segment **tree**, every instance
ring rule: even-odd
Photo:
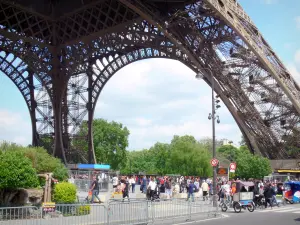
[[[211,155],[207,149],[202,145],[196,141],[194,137],[186,135],[181,137],[175,135],[172,140],[170,146],[170,154],[167,166],[171,173],[178,174],[186,175],[205,176],[212,176],[212,169],[209,162],[210,162]]]
[[[257,155],[253,155],[249,150],[247,146],[244,145],[239,148],[237,148],[231,145],[221,145],[217,150],[218,154],[226,159],[230,161],[233,161],[237,163],[237,168],[235,174],[236,177],[244,178],[247,179],[252,178],[256,179],[260,179],[267,175],[271,173],[272,170],[268,159]]]
[[[54,157],[48,154],[45,149],[44,149],[40,147],[38,148],[23,148],[22,152],[25,156],[31,160],[33,168],[35,168],[38,173],[40,173],[53,172],[53,176],[57,179],[61,181],[65,180],[68,176],[68,170],[60,160],[60,159]]]
[[[257,179],[261,179],[265,176],[270,174],[272,171],[270,163],[270,161],[266,158],[256,155],[251,154],[249,150],[248,150],[246,146],[241,146],[236,157],[237,168],[236,171],[236,176],[247,179],[252,178]]]
[[[202,145],[212,154],[213,150],[212,149],[212,138],[206,137],[205,138],[201,138],[198,142]],[[220,139],[222,140],[215,140],[216,145],[216,149],[217,148],[223,145],[223,140],[225,139]]]
[[[44,148],[38,147],[25,147],[14,144],[4,143],[3,142],[0,146],[0,150],[1,150],[5,152],[17,152],[23,155],[23,157],[24,157],[28,158],[31,162],[32,167],[38,172],[36,173],[44,173],[48,172],[48,173],[52,172],[54,177],[60,181],[62,181],[68,178],[68,171],[67,169],[61,161],[60,159],[54,157],[47,153],[47,152]]]
[[[1,151],[0,154],[0,189],[7,188],[13,189],[20,188],[30,188],[37,187],[39,184],[37,175],[35,170],[32,166],[31,161],[27,158],[20,152],[8,151]]]
[[[152,151],[145,149],[141,151],[133,151],[127,152],[127,160],[126,164],[122,167],[121,172],[121,173],[126,174],[137,174],[140,172],[144,172],[148,174],[157,174],[158,172],[156,167],[156,163],[155,158]]]
[[[93,122],[93,134],[94,146],[96,158],[98,163],[106,163],[111,165],[111,168],[115,170],[125,166],[126,164],[126,156],[127,158],[126,149],[128,146],[128,138],[130,133],[128,129],[121,124],[113,121],[109,122],[103,119],[95,119]],[[78,133],[81,136],[87,136],[87,122],[83,120],[83,122]],[[86,152],[88,149],[87,142],[78,141],[72,144],[82,147]]]
[[[224,156],[227,160],[231,161],[235,161],[238,153],[239,149],[232,145],[223,145],[217,148],[217,153],[218,153],[222,156]]]
[[[150,148],[150,150],[153,155],[155,162],[155,167],[158,174],[166,174],[168,173],[167,166],[168,158],[170,154],[170,146],[169,144],[161,143],[157,142],[154,146]]]

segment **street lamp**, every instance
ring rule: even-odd
[[[218,115],[216,115],[216,110],[222,106],[219,105],[220,101],[219,99],[215,100],[214,91],[214,77],[211,69],[207,68],[205,68],[203,69],[211,74],[211,79],[212,97],[212,111],[213,112],[209,113],[208,118],[210,120],[212,120],[212,140],[213,154],[213,158],[216,158],[216,154],[215,135],[215,121],[217,121],[217,123],[220,123],[220,120]],[[215,165],[213,168],[213,206],[216,207],[217,207],[217,181],[217,168]],[[203,79],[203,74],[199,72],[195,77],[197,79]]]

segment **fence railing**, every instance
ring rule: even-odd
[[[131,199],[130,200],[110,201],[106,205],[102,204],[57,204],[54,206],[37,208],[29,206],[23,207],[12,207],[0,208],[0,224],[7,225],[74,225],[96,225],[107,224],[111,225],[142,224],[152,223],[159,220],[166,220],[180,217],[190,221],[193,215],[203,215],[209,217],[211,216],[218,217],[218,209],[211,206],[211,204],[206,204],[203,202],[191,202],[178,199],[154,201],[137,200]]]

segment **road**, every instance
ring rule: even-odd
[[[174,225],[214,225],[218,224],[225,225],[261,225],[259,224],[268,225],[300,225],[300,205],[288,205],[283,207],[274,207],[273,209],[269,209],[257,210],[253,212],[243,211],[240,213],[235,213],[233,210],[223,214],[226,217],[214,219],[209,219],[198,221],[193,221],[181,223],[173,224]]]

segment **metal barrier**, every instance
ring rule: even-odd
[[[37,224],[36,222],[40,220],[42,216],[41,210],[36,207],[30,206],[25,206],[23,207],[1,207],[0,210],[0,224],[7,225],[19,225],[28,224],[33,225]],[[30,221],[30,223],[26,222]]]
[[[109,201],[107,205],[99,204],[58,204],[40,208],[34,207],[14,207],[0,208],[0,224],[7,225],[66,225],[97,225],[106,224],[110,225],[129,224],[145,224],[159,220],[165,220],[177,218],[182,218],[186,220],[191,220],[192,216],[207,215],[216,217],[218,212],[212,205],[201,201],[193,202],[187,201],[180,199],[174,199],[155,201],[149,201],[134,199],[126,200],[118,200]]]
[[[126,200],[121,202],[113,201],[115,202],[110,202],[108,208],[108,223],[109,225],[130,224],[146,224],[149,222],[148,207],[148,202],[146,201],[128,201]]]

